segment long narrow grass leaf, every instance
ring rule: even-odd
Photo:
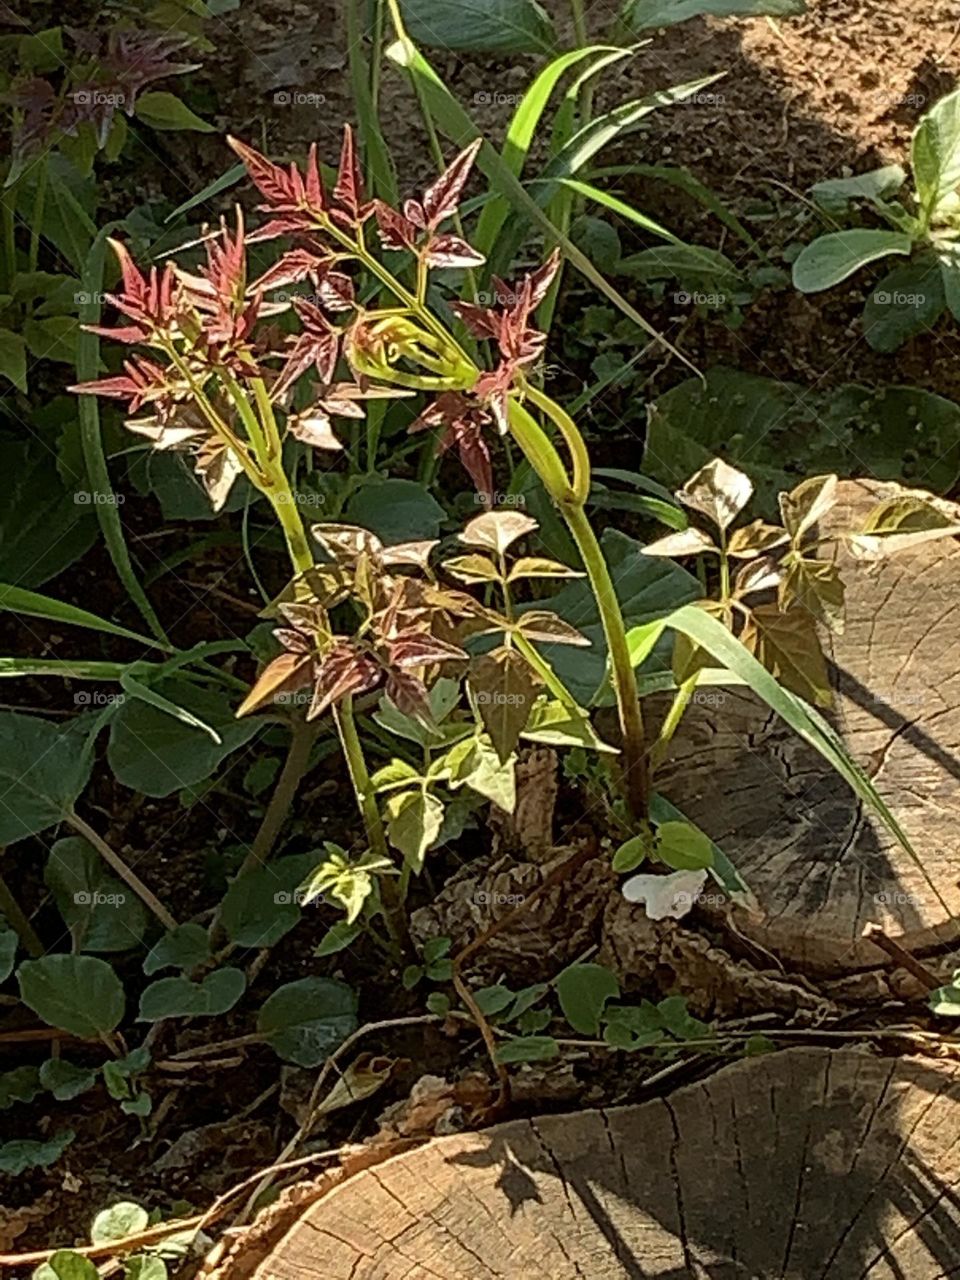
[[[14,585],[0,583],[0,610],[82,627],[131,640],[139,644],[169,649],[169,645],[163,644],[112,622],[84,609]]]
[[[95,396],[85,395],[78,398],[81,444],[96,512],[111,559],[127,594],[139,610],[154,636],[164,645],[169,645],[165,632],[134,571],[124,536],[117,503],[113,492],[101,435],[98,402]],[[83,268],[80,319],[82,324],[97,324],[100,316],[107,228],[98,233]],[[79,383],[97,378],[99,366],[99,336],[82,330],[77,341],[76,369]]]
[[[557,243],[571,264],[589,280],[622,312],[683,363],[699,374],[692,362],[653,327],[605,277],[565,234],[561,233],[506,165],[494,147],[486,142],[478,154],[478,167],[526,218],[541,228],[550,244]],[[387,56],[400,66],[411,69],[419,77],[439,128],[461,148],[483,134],[430,65],[409,39],[398,39],[387,49]]]

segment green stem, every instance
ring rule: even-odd
[[[355,720],[352,697],[348,696],[332,710],[345,755],[351,780],[363,820],[371,851],[378,858],[389,860],[390,856],[386,835],[375,793],[367,767]],[[379,882],[385,922],[393,942],[401,954],[411,951],[411,941],[402,899],[397,885],[390,876],[382,876]]]
[[[294,802],[299,787],[308,769],[312,749],[319,732],[319,725],[315,722],[309,722],[298,716],[291,722],[291,738],[286,758],[269,803],[250,850],[241,865],[238,874],[257,869],[267,862]]]
[[[17,261],[15,211],[18,186],[15,182],[12,186],[0,191],[0,219],[2,219],[2,235],[0,235],[0,293],[11,293],[17,274]]]
[[[577,545],[596,600],[609,653],[622,737],[624,791],[633,816],[641,821],[648,817],[650,781],[643,717],[622,614],[612,578],[598,540],[582,505],[572,502],[561,505],[561,512]]]
[[[586,13],[583,0],[571,0],[571,7],[576,44],[581,49],[589,43],[589,37],[586,21]],[[578,104],[579,125],[582,129],[591,120],[593,105],[593,93],[592,80],[585,78],[582,83],[579,91]]]
[[[43,220],[47,187],[48,161],[40,164],[32,214],[28,264],[28,271],[36,272],[38,264],[41,234],[41,227]]]
[[[589,455],[581,433],[572,418],[555,400],[535,386],[528,384],[526,388],[526,398],[545,414],[557,426],[570,453],[573,470],[571,488],[575,499],[581,504],[585,503],[589,497],[591,479],[591,467]]]
[[[0,877],[0,913],[15,932],[26,951],[34,958],[42,957],[45,953],[45,948],[13,893],[1,875]]]

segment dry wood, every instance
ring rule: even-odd
[[[484,1132],[441,1138],[355,1175],[305,1210],[255,1272],[257,1280],[442,1280],[639,1280],[894,1280],[933,1280],[960,1272],[960,1066],[918,1058],[884,1059],[862,1050],[797,1049],[739,1062],[698,1083],[647,1104],[502,1124]]]
[[[835,773],[747,690],[714,689],[693,701],[678,732],[663,777],[663,791],[718,841],[752,886],[764,915],[740,921],[741,930],[790,965],[813,971],[841,973],[885,963],[885,956],[863,931],[873,922],[911,954],[959,938],[960,894],[960,642],[956,626],[960,599],[960,543],[951,538],[922,545],[866,567],[841,550],[838,559],[847,589],[845,632],[827,641],[837,699],[830,718],[909,836],[937,890]],[[823,532],[853,527],[878,500],[903,492],[895,485],[852,481],[839,485],[840,499]]]

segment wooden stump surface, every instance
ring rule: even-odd
[[[506,1123],[486,1131],[442,1138],[356,1175],[306,1211],[254,1274],[261,1280],[639,1280],[936,1280],[960,1273],[960,1066],[919,1059],[882,1059],[866,1051],[810,1048],[745,1059],[667,1097],[636,1106]]]
[[[960,542],[948,537],[867,565],[842,550],[838,558],[846,585],[845,633],[826,637],[837,705],[828,715],[907,833],[944,902],[940,902],[919,868],[825,762],[749,692],[719,687],[700,688],[683,719],[663,774],[663,791],[720,844],[756,893],[762,916],[739,921],[741,929],[788,964],[819,972],[842,973],[883,963],[884,955],[862,934],[867,923],[875,922],[908,949],[916,951],[959,938],[956,920],[960,905]],[[901,492],[896,485],[848,480],[840,485],[841,498],[821,532],[854,527],[878,500]]]

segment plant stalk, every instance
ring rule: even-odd
[[[649,812],[650,774],[643,717],[622,614],[612,578],[598,540],[582,505],[574,501],[561,505],[561,512],[577,545],[596,600],[609,654],[622,738],[622,777],[625,795],[633,817],[645,822]]]
[[[371,851],[377,858],[390,859],[386,834],[355,722],[352,697],[348,696],[332,710],[344,751],[351,780],[359,805]],[[398,885],[388,875],[379,878],[379,886],[385,922],[392,941],[401,954],[410,953],[412,948],[406,916]]]
[[[319,724],[297,716],[291,723],[291,738],[286,758],[262,821],[249,851],[239,868],[238,875],[258,868],[267,862],[296,797],[297,792],[308,768],[312,749],[319,732]]]

